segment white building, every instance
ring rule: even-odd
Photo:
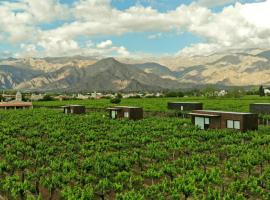
[[[15,99],[16,101],[21,102],[22,100],[22,94],[18,91],[16,94]]]
[[[270,88],[264,88],[264,92],[266,96],[270,96]]]
[[[92,96],[88,95],[78,94],[77,99],[84,100],[86,100],[90,98]]]
[[[44,97],[44,95],[42,94],[37,94],[39,95],[35,94],[31,94],[30,100],[33,101],[38,101],[43,99]]]

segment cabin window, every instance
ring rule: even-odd
[[[227,120],[227,128],[232,129],[240,129],[240,121],[234,120]]]
[[[124,118],[129,118],[129,112],[124,112]]]
[[[227,120],[227,128],[233,129],[234,125],[233,120]]]
[[[116,118],[117,112],[118,111],[111,111],[111,118],[114,119]]]
[[[182,105],[181,107],[181,111],[185,110],[184,109]]]
[[[205,128],[204,124],[205,126],[204,121],[204,117],[195,117],[195,125],[199,127],[201,127],[199,128],[203,130]]]
[[[240,121],[234,121],[234,128],[236,129],[240,129]]]
[[[195,117],[195,125],[200,127],[200,129],[204,130],[209,128],[210,122],[210,118],[206,117]]]

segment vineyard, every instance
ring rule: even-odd
[[[122,99],[120,106],[121,105],[127,105],[138,106],[142,107],[147,111],[168,111],[166,106],[168,102],[180,101],[187,102],[202,102],[204,105],[204,109],[224,110],[233,111],[249,112],[249,104],[254,103],[266,102],[270,102],[270,97],[262,97],[246,96],[241,98],[221,98],[223,97],[211,99],[202,97],[195,97],[173,98],[158,98],[128,99]],[[37,106],[54,107],[61,106],[68,104],[78,104],[86,106],[86,108],[106,108],[112,105],[109,99],[100,99],[98,100],[76,100],[60,101],[34,102],[34,105]]]
[[[270,128],[262,125],[258,131],[244,133],[225,130],[217,130],[202,131],[191,125],[190,120],[171,117],[150,117],[139,121],[117,120],[109,120],[104,112],[91,112],[84,115],[65,115],[61,111],[46,109],[35,109],[33,110],[11,111],[0,111],[0,199],[17,199],[21,200],[40,199],[52,200],[65,199],[73,200],[104,199],[134,200],[153,199],[175,200],[182,199],[204,199],[208,200],[223,199],[229,200],[234,199],[270,199]],[[150,109],[161,104],[157,99]],[[151,98],[148,102],[143,104],[150,104]]]

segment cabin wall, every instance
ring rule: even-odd
[[[244,126],[245,126],[244,121],[244,115],[238,114],[225,113],[221,113],[221,127],[222,129],[226,129],[227,127],[227,120],[239,121],[240,123],[240,129],[238,130],[242,131],[246,129]]]
[[[220,115],[220,117],[211,117],[210,119],[210,123],[209,128],[214,129],[227,129],[227,120],[239,121],[240,123],[240,127],[239,131],[256,130],[258,129],[258,115],[256,114],[244,114],[238,113],[240,114],[234,113],[225,113],[219,112],[221,113],[211,112],[206,112],[198,110],[199,111],[193,111],[199,114],[205,114]],[[193,120],[193,125],[194,123],[194,118]]]
[[[262,114],[270,114],[270,104],[250,104],[250,111],[251,113]]]
[[[244,118],[244,127],[243,131],[252,130],[258,130],[258,115],[256,114],[252,114],[254,115],[246,115]]]
[[[71,107],[71,112],[74,114],[84,114],[85,112],[86,111],[84,106],[80,106],[82,107]]]
[[[168,103],[168,109],[172,109],[181,110],[182,105],[183,107],[183,111],[199,110],[202,110],[203,108],[203,104],[201,103]]]
[[[130,117],[129,118],[134,120],[138,120],[143,119],[143,109],[141,108],[133,108],[131,109],[130,110]]]

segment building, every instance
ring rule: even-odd
[[[203,104],[199,102],[169,102],[168,105],[168,109],[172,109],[177,110],[184,111],[201,110],[203,109]]]
[[[78,94],[77,97],[77,99],[84,100],[86,100],[90,98],[92,96],[88,95]]]
[[[15,109],[13,110],[22,109],[31,109],[33,108],[33,104],[30,102],[22,102],[13,101],[9,102],[1,102],[0,105],[0,109],[8,110],[9,109]]]
[[[62,106],[63,110],[64,108],[64,113],[67,114],[84,114],[86,111],[85,106],[79,105],[65,105],[67,106]]]
[[[107,110],[109,111],[109,115],[111,119],[116,119],[125,118],[133,120],[138,120],[143,119],[143,108],[139,107],[121,106],[115,106],[117,107],[108,108]]]
[[[270,114],[270,103],[252,103],[254,104],[250,104],[250,112],[258,114]]]
[[[22,95],[18,90],[17,94],[16,92],[15,101],[21,102],[22,100]]]
[[[30,99],[32,101],[38,101],[43,99],[44,97],[44,95],[42,94],[31,94]]]
[[[266,96],[270,96],[270,88],[264,88],[264,92]]]
[[[257,130],[258,128],[258,115],[253,113],[230,112],[221,111],[205,110],[195,110],[190,113],[192,117],[192,123],[195,125],[199,126],[200,128],[205,130],[210,129],[235,129],[240,131]]]

